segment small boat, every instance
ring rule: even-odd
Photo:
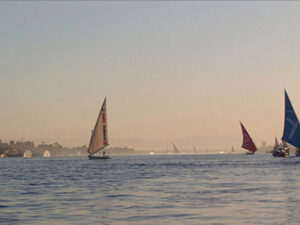
[[[198,152],[195,146],[193,146],[193,148],[194,154],[198,154]]]
[[[283,145],[285,144],[285,148],[289,149],[288,148],[286,144],[286,142],[296,147],[296,156],[300,156],[300,153],[298,149],[300,148],[300,130],[299,121],[291,103],[287,93],[285,89],[284,91],[285,95],[285,115],[284,130],[283,134],[282,139],[285,143],[283,143]]]
[[[175,144],[176,143],[172,143],[173,147],[173,150],[175,154],[179,154],[180,152]]]
[[[241,147],[249,151],[245,154],[247,155],[251,155],[255,154],[255,153],[257,150],[255,143],[253,141],[245,128],[241,122],[240,123],[241,127],[243,136],[243,143]]]
[[[235,153],[235,150],[233,146],[232,145],[231,152],[232,154]]]
[[[288,157],[289,155],[289,150],[286,143],[283,140],[281,144],[279,144],[277,139],[275,136],[275,144],[272,151],[272,155],[275,157]]]
[[[43,154],[43,157],[51,157],[51,154],[49,150],[45,150]]]
[[[101,156],[95,156],[94,154],[102,150],[110,144],[108,144],[107,127],[107,121],[106,102],[106,98],[105,98],[100,111],[94,128],[92,132],[88,149],[89,156],[87,157],[90,159],[110,159],[110,157],[105,155],[105,151],[103,151],[103,155]]]
[[[32,157],[32,152],[30,150],[26,150],[23,155],[24,158],[28,158]]]

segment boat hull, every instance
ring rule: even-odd
[[[273,157],[288,157],[288,154],[284,152],[276,151],[272,153]]]
[[[110,157],[108,156],[90,156],[88,158],[91,160],[106,159],[110,159]]]
[[[256,153],[252,152],[247,152],[246,155],[254,155]]]

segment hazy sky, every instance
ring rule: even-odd
[[[55,139],[68,144],[87,144],[103,99],[107,96],[109,138],[171,139],[176,137],[221,135],[228,136],[241,136],[239,121],[240,119],[254,138],[263,138],[273,141],[274,135],[281,137],[283,126],[284,93],[283,88],[287,90],[297,114],[300,115],[300,2],[270,1],[228,2],[219,1],[211,2],[144,2],[104,2],[100,1],[32,2],[6,2],[0,1],[0,136],[3,140],[14,139]]]

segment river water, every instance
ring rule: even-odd
[[[181,155],[151,156],[114,156],[109,160],[89,160],[85,157],[69,158],[8,158],[0,160],[0,224],[91,224],[114,225],[175,225],[184,224],[188,225],[201,224],[289,224],[300,224],[300,157],[276,158],[266,154],[248,155],[230,154],[232,155]]]

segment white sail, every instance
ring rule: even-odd
[[[105,98],[100,111],[94,128],[92,133],[88,150],[88,153],[93,154],[103,149],[107,146],[108,146],[107,125],[107,121],[106,102],[106,98]]]

